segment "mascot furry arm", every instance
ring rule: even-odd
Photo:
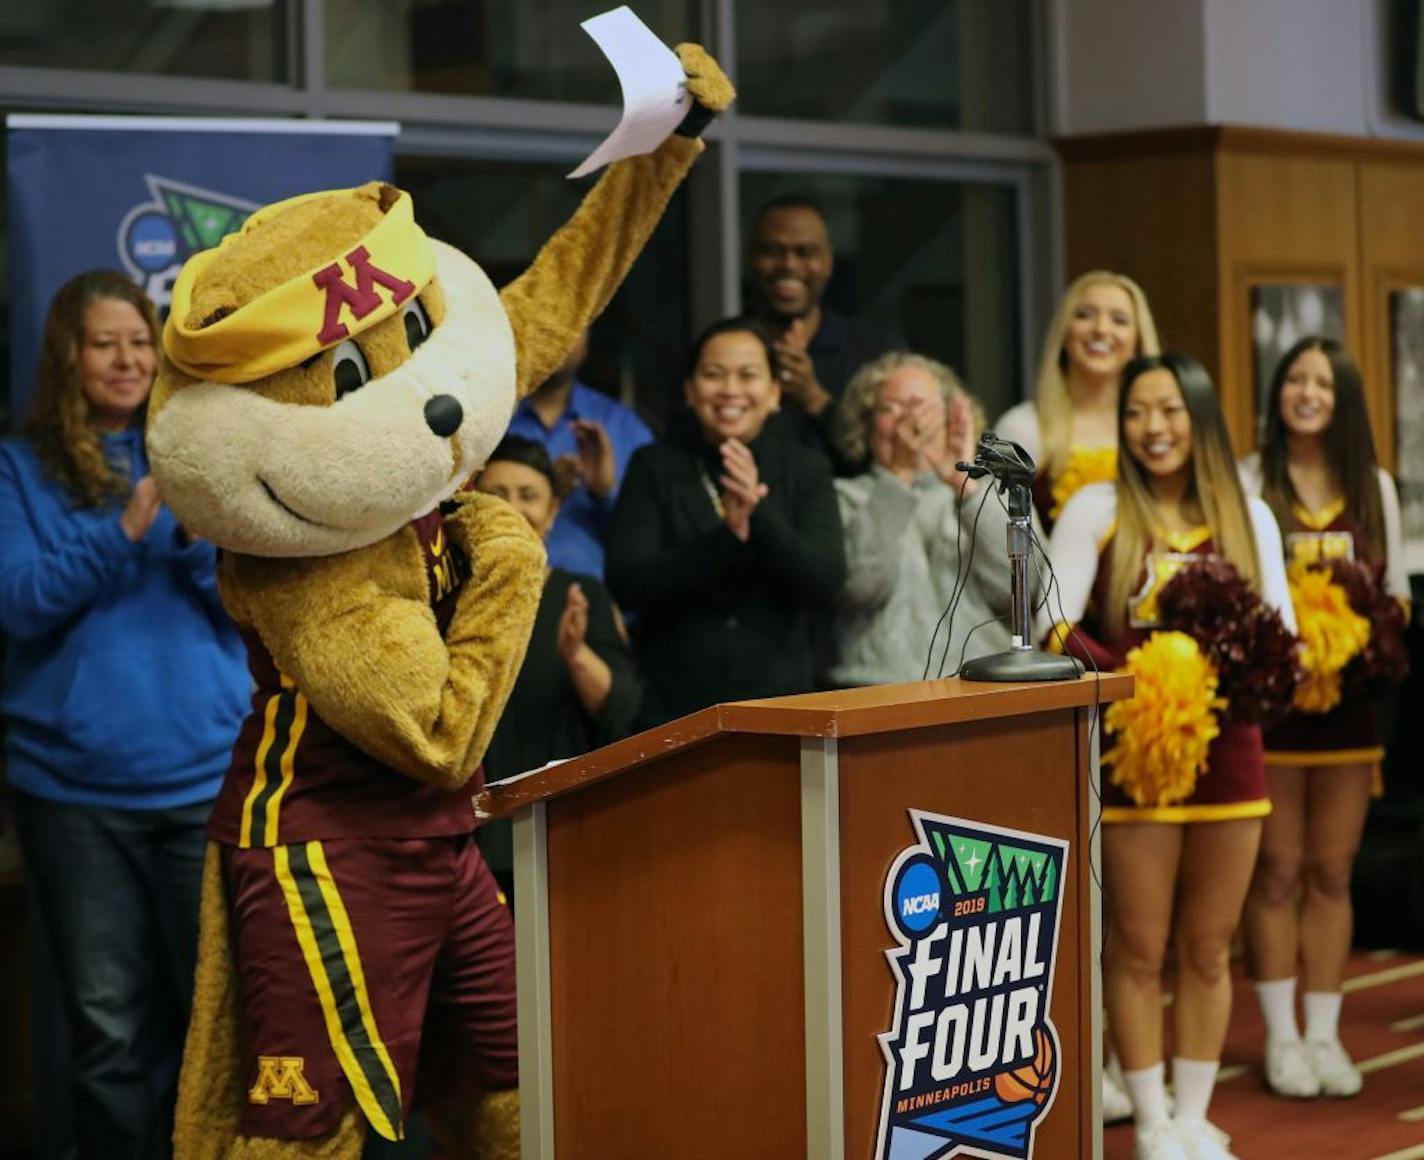
[[[470,258],[419,233],[407,195],[381,184],[294,199],[260,211],[217,249],[195,256],[181,272],[164,341],[166,355],[149,404],[148,452],[162,495],[186,530],[222,546],[221,595],[257,660],[310,720],[351,745],[353,765],[372,760],[416,780],[420,794],[455,791],[473,776],[519,670],[542,588],[543,547],[524,520],[498,499],[459,491],[504,433],[515,403],[559,366],[581,332],[607,304],[703,146],[697,138],[674,135],[650,154],[612,164],[524,274],[499,293]],[[355,1156],[360,1152],[361,1114],[353,1110],[337,1135],[301,1142],[240,1137],[237,1131],[246,1097],[232,951],[218,846],[212,846],[204,873],[202,941],[175,1128],[178,1157]],[[734,95],[715,62],[696,45],[677,47],[698,111],[721,111]],[[284,819],[229,845],[274,845],[294,840],[281,829],[302,787],[282,785]],[[512,1120],[498,1105],[473,1111],[477,1135],[504,1140]]]

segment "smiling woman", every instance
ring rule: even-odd
[[[1264,502],[1244,498],[1213,383],[1200,363],[1189,356],[1167,353],[1133,360],[1124,368],[1117,408],[1118,479],[1085,486],[1067,502],[1052,534],[1048,551],[1063,594],[1056,610],[1073,632],[1049,635],[1098,669],[1128,668],[1139,676],[1137,705],[1189,671],[1195,674],[1140,717],[1107,717],[1102,788],[1104,889],[1108,936],[1102,964],[1108,1022],[1136,1112],[1136,1156],[1229,1158],[1224,1139],[1205,1119],[1229,1016],[1228,954],[1250,881],[1265,815],[1271,811],[1259,727],[1243,697],[1206,705],[1216,695],[1218,674],[1190,635],[1164,629],[1158,599],[1170,577],[1228,565],[1294,631],[1276,522]],[[1177,1118],[1168,1119],[1164,1084],[1161,977],[1169,940],[1176,950],[1175,1050],[1172,1066]],[[1238,654],[1255,646],[1245,616],[1220,627]],[[1185,708],[1194,696],[1202,700],[1195,718]],[[1132,756],[1152,750],[1153,761]]]
[[[780,399],[776,356],[764,331],[742,318],[715,323],[695,344],[683,390],[697,422],[695,431],[642,448],[630,460],[616,510],[606,563],[607,583],[620,604],[638,613],[639,658],[649,685],[643,720],[650,725],[726,700],[810,691],[814,686],[810,610],[833,605],[846,574],[840,523],[828,464],[821,455],[762,429]]]
[[[1099,270],[1080,275],[1065,291],[1045,337],[1036,383],[1036,398],[1009,409],[994,426],[997,433],[1023,445],[1039,467],[1033,490],[1035,505],[1045,527],[1050,529],[1075,491],[1085,484],[1113,479],[1117,464],[1117,409],[1119,380],[1124,368],[1133,357],[1157,354],[1160,348],[1151,311],[1141,287],[1125,275]]]
[[[707,441],[734,439],[744,443],[757,439],[769,415],[780,408],[780,392],[776,354],[762,331],[743,323],[720,324],[704,336],[685,388],[687,400]]]
[[[163,1112],[174,1100],[155,1086],[155,1077],[175,1074],[187,1012],[187,990],[169,986],[193,975],[197,942],[197,898],[206,820],[247,702],[248,682],[242,647],[217,598],[213,546],[190,537],[164,505],[147,467],[142,421],[156,366],[157,312],[137,287],[116,272],[90,271],[64,285],[50,307],[27,433],[0,446],[0,628],[6,639],[6,769],[16,796],[19,832],[73,1038],[75,1131],[85,1155],[138,1155],[171,1130]]]
[[[1301,697],[1294,713],[1265,735],[1266,761],[1274,810],[1265,823],[1261,856],[1248,905],[1246,927],[1257,993],[1266,1023],[1265,1078],[1272,1091],[1295,1098],[1354,1095],[1364,1081],[1338,1038],[1344,965],[1350,946],[1352,918],[1349,884],[1369,805],[1370,789],[1384,754],[1379,704],[1387,681],[1342,683],[1339,672],[1325,677],[1320,634],[1304,632],[1312,607],[1308,593],[1323,581],[1328,589],[1353,569],[1361,580],[1349,599],[1351,610],[1368,625],[1368,642],[1361,651],[1376,657],[1402,654],[1402,615],[1390,622],[1370,615],[1371,605],[1408,604],[1410,591],[1402,554],[1399,502],[1394,480],[1378,466],[1359,368],[1338,341],[1317,334],[1304,337],[1283,354],[1269,382],[1261,450],[1241,465],[1248,489],[1268,502],[1285,532],[1287,560],[1305,637],[1314,639],[1311,686],[1324,679],[1332,694],[1313,700]],[[1303,1039],[1294,1014],[1298,982],[1307,1019]],[[1327,638],[1345,639],[1343,627],[1333,625]],[[1346,663],[1353,672],[1364,667],[1364,658]]]

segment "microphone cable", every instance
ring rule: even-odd
[[[1076,641],[1094,676],[1094,695],[1093,712],[1088,736],[1090,755],[1095,737],[1100,751],[1102,743],[1102,728],[1101,671],[1091,649],[1087,648],[1074,625],[1068,625],[1062,601],[1062,590],[1051,560],[1036,530],[1030,526],[1031,543],[1038,555],[1034,559],[1035,570],[1042,584],[1042,573],[1037,566],[1039,556],[1048,570],[1048,581],[1044,591],[1043,606],[1049,607],[1053,637],[1066,654],[1069,641]],[[1097,810],[1088,838],[1090,877],[1101,892],[1104,887],[1103,879],[1098,866],[1092,857],[1093,843],[1098,836],[1102,822],[1101,755],[1099,751],[1098,783],[1093,789]],[[1050,600],[1056,591],[1058,616],[1053,618]],[[1066,640],[1063,632],[1066,624],[1067,628]]]
[[[948,654],[952,641],[952,631],[957,608],[971,578],[973,561],[977,550],[977,527],[990,494],[995,489],[992,481],[982,496],[971,525],[971,541],[967,562],[964,557],[961,545],[962,512],[956,511],[956,550],[958,556],[956,570],[956,583],[951,595],[950,602],[941,621],[948,617],[948,622],[945,628],[945,640],[937,672],[937,679],[943,677]],[[960,492],[969,480],[967,475]]]
[[[961,548],[963,507],[965,496],[964,491],[969,478],[967,474],[958,489],[958,502],[956,508],[956,569],[955,578],[951,591],[950,601],[936,623],[927,650],[926,660],[921,679],[926,681],[932,663],[935,644],[939,632],[950,612],[960,581],[960,574],[963,561]]]

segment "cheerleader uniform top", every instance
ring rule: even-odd
[[[1061,635],[1067,651],[1104,672],[1124,667],[1128,651],[1146,641],[1155,627],[1156,596],[1162,586],[1193,557],[1208,558],[1216,553],[1208,527],[1165,536],[1166,547],[1152,550],[1145,562],[1140,586],[1130,602],[1127,622],[1119,635],[1109,641],[1100,616],[1110,577],[1109,547],[1116,521],[1116,487],[1110,483],[1083,486],[1065,507],[1049,541],[1049,555],[1062,597],[1053,601],[1051,622],[1045,609],[1038,624],[1039,636],[1053,646]],[[1219,735],[1210,743],[1207,766],[1187,799],[1168,805],[1139,805],[1109,776],[1102,779],[1102,818],[1105,823],[1139,821],[1174,823],[1217,821],[1263,816],[1270,812],[1260,726],[1222,721]],[[1258,498],[1247,499],[1261,570],[1261,599],[1279,612],[1289,632],[1296,628],[1287,585],[1278,526],[1268,506]],[[1069,638],[1062,625],[1075,627]]]
[[[1114,481],[1116,477],[1117,449],[1115,445],[1088,446],[1072,445],[1068,460],[1057,473],[1050,474],[1043,460],[1044,452],[1035,403],[1030,400],[1015,406],[1001,416],[994,429],[999,436],[1020,444],[1034,460],[1038,468],[1031,490],[1034,506],[1044,530],[1051,531],[1068,500],[1081,488],[1089,484]]]
[[[1266,765],[1291,767],[1376,764],[1383,760],[1384,752],[1377,704],[1367,697],[1348,698],[1327,713],[1294,712],[1265,734]],[[1360,532],[1341,499],[1314,513],[1297,506],[1295,514],[1299,529],[1284,534],[1284,552],[1287,563],[1363,558],[1358,548]],[[1391,476],[1382,469],[1378,471],[1385,536],[1385,592],[1407,604],[1411,595],[1402,553],[1402,527],[1396,488]],[[1249,495],[1259,495],[1264,487],[1259,453],[1253,453],[1240,463],[1242,484]]]

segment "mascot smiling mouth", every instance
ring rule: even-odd
[[[334,527],[311,519],[303,515],[284,502],[271,486],[260,476],[260,475],[255,478],[271,500],[284,511],[299,521],[316,527],[329,528]]]

